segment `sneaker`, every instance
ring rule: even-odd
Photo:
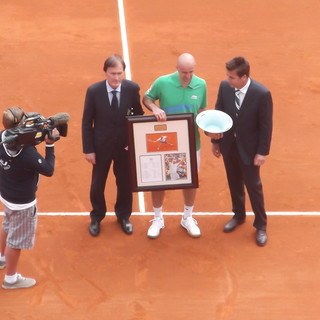
[[[152,220],[149,222],[153,222],[152,223],[148,230],[147,235],[148,237],[153,239],[158,237],[160,234],[160,230],[164,228],[164,219],[162,218],[157,217]]]
[[[0,261],[0,269],[4,269],[6,266],[6,261]]]
[[[187,217],[189,218],[184,219],[184,217],[182,217],[181,222],[181,226],[186,229],[189,235],[195,238],[196,238],[200,237],[201,233],[199,227],[196,225],[198,224],[196,220],[192,217]]]
[[[22,274],[18,274],[17,277],[17,281],[13,283],[8,283],[4,281],[3,280],[2,288],[7,289],[13,289],[26,288],[34,286],[36,284],[36,280],[31,278],[26,278],[22,276],[20,275]]]

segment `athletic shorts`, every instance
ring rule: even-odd
[[[4,210],[3,223],[2,225],[4,230],[7,234],[7,240],[6,245],[11,248],[16,249],[30,249],[34,247],[35,234],[37,225],[37,209],[36,204],[26,209],[20,210],[12,210],[3,205]]]
[[[196,151],[197,165],[197,169],[199,173],[200,170],[200,150],[198,150]]]

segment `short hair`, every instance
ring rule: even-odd
[[[18,126],[25,118],[25,114],[23,110],[19,107],[18,106],[14,106],[14,107],[9,108],[3,112],[3,117],[2,122],[5,129],[9,129]]]
[[[228,71],[232,71],[235,70],[238,76],[241,77],[246,74],[249,78],[250,72],[250,65],[248,61],[243,57],[239,56],[240,57],[236,57],[227,62],[226,63],[226,67]]]
[[[116,54],[113,55],[109,57],[105,60],[103,68],[104,72],[106,72],[109,67],[116,67],[119,63],[123,66],[123,70],[125,70],[126,66],[126,65],[123,59],[120,55]]]

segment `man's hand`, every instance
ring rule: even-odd
[[[94,165],[96,164],[96,154],[94,153],[90,153],[88,154],[84,154],[85,159],[90,163]]]
[[[262,155],[256,154],[254,158],[254,165],[256,166],[260,166],[264,164],[266,160],[266,156]]]
[[[223,133],[210,133],[205,131],[205,135],[206,135],[212,139],[218,140],[222,138],[223,137]]]
[[[152,111],[158,122],[159,121],[166,121],[166,115],[165,111],[161,109],[157,106],[153,106],[152,109]]]
[[[143,103],[146,107],[148,109],[151,111],[152,111],[153,115],[156,117],[157,121],[166,121],[166,114],[164,110],[163,110],[154,103],[154,101],[149,98],[145,96],[144,96],[142,100]]]
[[[51,137],[54,138],[60,138],[60,134],[58,130],[55,127],[52,131]],[[53,140],[48,137],[48,133],[45,138],[45,143],[48,144],[54,144],[54,142],[55,142],[59,139]]]
[[[221,155],[220,148],[220,144],[218,143],[212,143],[212,152],[215,157],[219,158]]]

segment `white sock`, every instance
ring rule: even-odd
[[[183,218],[186,219],[187,219],[187,218],[192,216],[193,208],[195,206],[188,206],[184,205],[184,213]]]
[[[162,211],[162,206],[158,208],[154,207],[153,208],[155,216],[155,218],[161,218],[162,220],[163,216]]]
[[[15,275],[5,275],[5,279],[4,277],[5,282],[9,283],[11,284],[16,282],[17,280],[17,273],[13,274]]]
[[[3,257],[0,253],[0,260],[1,262],[5,262],[6,260],[4,255]]]

